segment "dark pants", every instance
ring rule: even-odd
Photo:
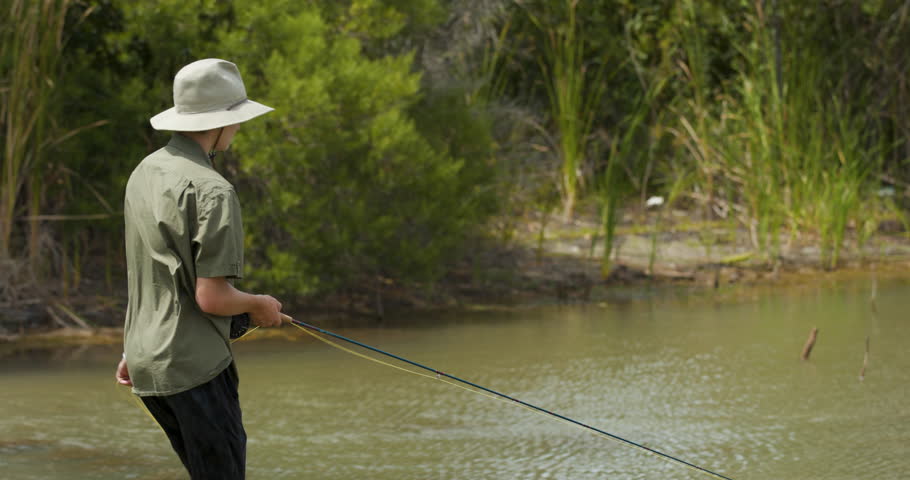
[[[194,480],[216,479],[221,480],[244,479],[245,471],[246,435],[243,427],[238,392],[239,382],[235,365],[233,363],[215,378],[204,384],[174,395],[158,397],[142,397],[143,402],[167,435],[174,449]]]

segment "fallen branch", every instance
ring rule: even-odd
[[[60,327],[66,329],[70,329],[74,327],[66,322],[54,312],[54,310],[50,306],[46,306],[45,310],[54,322]]]
[[[861,382],[864,380],[866,369],[868,365],[870,346],[869,348],[870,340],[868,335],[866,338],[863,365],[860,371],[859,378]]]
[[[55,302],[53,305],[65,314],[78,325],[82,328],[87,329],[92,328],[87,322],[77,315],[72,311],[64,306],[60,303]]]

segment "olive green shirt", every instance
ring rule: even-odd
[[[134,393],[141,396],[175,394],[202,384],[213,378],[232,362],[229,337],[230,317],[220,317],[204,313],[194,300],[197,277],[241,278],[243,262],[243,235],[240,205],[232,185],[215,171],[207,155],[195,141],[178,133],[174,135],[167,146],[149,155],[134,170],[127,184],[124,210],[129,302],[125,321],[124,348]]]

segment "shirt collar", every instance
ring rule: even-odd
[[[167,145],[173,147],[188,155],[189,158],[210,168],[213,168],[213,165],[207,154],[196,141],[176,131]]]

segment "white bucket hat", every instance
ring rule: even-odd
[[[157,130],[184,131],[203,131],[243,122],[274,110],[272,108],[248,99],[245,88],[238,69],[234,63],[219,59],[210,58],[197,61],[183,67],[175,76],[173,90],[174,107],[159,113],[150,119],[152,127]]]

